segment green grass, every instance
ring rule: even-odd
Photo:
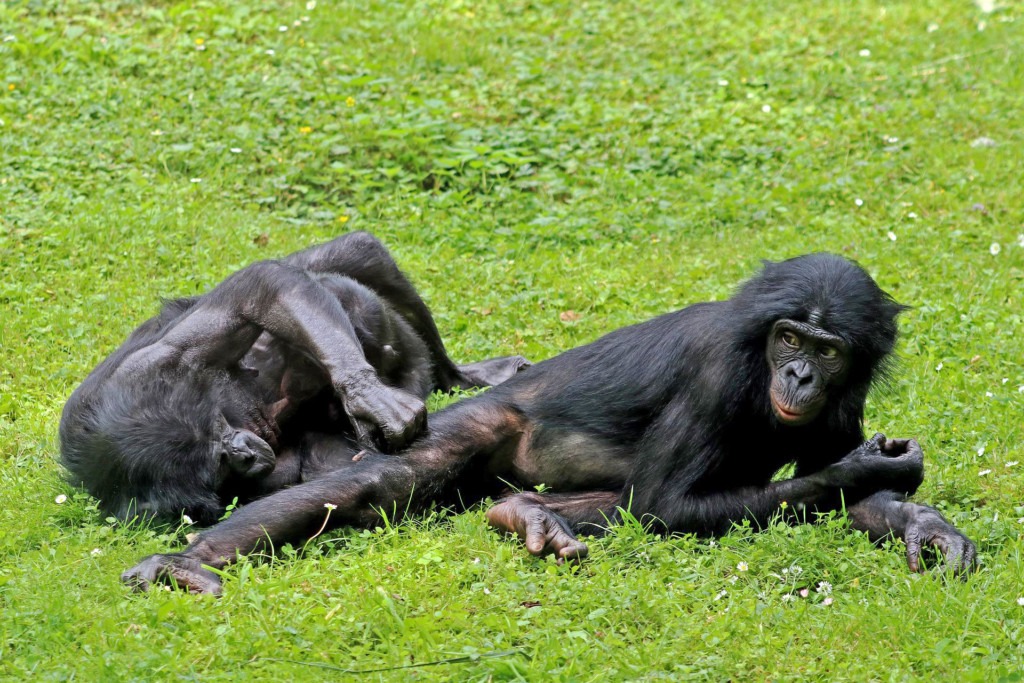
[[[105,680],[345,679],[345,674],[295,662],[369,671],[468,656],[466,661],[368,674],[367,679],[534,680],[1019,680],[1024,663],[1024,523],[1024,325],[1024,128],[1024,6],[1012,2],[987,15],[965,0],[902,2],[466,2],[459,0],[396,2],[101,2],[32,0],[0,4],[0,585],[0,678]],[[452,354],[461,361],[517,351],[537,361],[620,326],[697,301],[723,298],[764,259],[826,249],[854,257],[911,310],[902,320],[901,369],[891,387],[872,396],[865,428],[920,439],[929,460],[920,499],[935,504],[980,545],[981,570],[964,583],[908,573],[898,544],[878,549],[836,520],[816,526],[735,532],[715,542],[655,538],[630,524],[591,544],[592,557],[578,569],[540,561],[488,530],[480,510],[317,539],[300,558],[287,548],[274,561],[230,568],[221,600],[171,593],[128,595],[117,576],[144,554],[179,546],[185,530],[126,529],[106,523],[89,497],[65,485],[57,462],[56,427],[63,402],[79,381],[167,296],[200,293],[249,261],[283,254],[358,227],[384,238],[431,305]],[[831,583],[833,604],[815,587]]]

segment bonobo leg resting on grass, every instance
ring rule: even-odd
[[[840,257],[818,254],[769,265],[726,302],[699,304],[613,333],[536,365],[484,394],[457,404],[433,417],[428,433],[397,457],[370,456],[316,480],[259,500],[206,532],[181,554],[152,556],[123,576],[138,588],[168,577],[197,590],[213,590],[210,577],[196,575],[196,562],[219,566],[261,546],[264,536],[276,543],[304,538],[320,527],[328,503],[336,506],[331,523],[365,525],[378,519],[374,507],[401,512],[459,498],[469,503],[497,493],[503,479],[525,489],[545,485],[558,495],[519,494],[503,501],[489,513],[490,523],[523,537],[529,551],[571,560],[587,553],[573,533],[615,517],[620,507],[666,531],[721,534],[743,519],[763,526],[785,503],[823,512],[847,505],[854,525],[877,538],[893,535],[907,541],[910,567],[918,568],[917,553],[923,543],[945,552],[948,565],[961,572],[974,564],[974,545],[931,508],[904,501],[923,480],[923,454],[916,441],[876,435],[865,442],[862,427],[865,398],[874,379],[884,372],[896,339],[895,317],[901,309],[860,267]],[[773,474],[786,463],[796,463],[795,478],[772,482]]]

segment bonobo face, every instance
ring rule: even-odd
[[[772,372],[770,395],[773,411],[778,420],[784,424],[794,426],[804,425],[815,419],[827,403],[830,389],[843,384],[849,365],[849,349],[842,339],[814,325],[783,319],[775,323],[768,338],[767,359]]]
[[[216,436],[211,444],[214,452],[214,457],[220,464],[222,479],[232,472],[247,478],[259,478],[270,474],[276,463],[276,457],[270,444],[251,430],[232,427],[222,415],[217,421],[220,434]]]

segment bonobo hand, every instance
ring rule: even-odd
[[[842,488],[859,489],[865,492],[891,490],[906,493],[914,493],[923,480],[924,472],[923,453],[917,441],[912,439],[887,439],[882,433],[876,433],[873,437],[837,462],[821,471],[827,486]]]
[[[154,585],[167,585],[183,589],[190,592],[210,594],[220,596],[222,588],[221,579],[217,574],[203,567],[199,561],[179,554],[155,554],[145,558],[136,566],[124,572],[121,576],[121,581],[137,592],[144,592]]]
[[[409,393],[383,384],[372,370],[336,388],[346,412],[355,429],[357,441],[361,448],[391,452],[401,449],[426,427],[427,412],[424,402]],[[378,430],[382,438],[377,438]]]
[[[915,572],[923,571],[920,561],[922,547],[930,547],[941,552],[946,567],[962,577],[972,571],[976,565],[976,548],[970,540],[948,522],[935,509],[922,505],[913,505],[903,536],[906,547],[908,567]]]

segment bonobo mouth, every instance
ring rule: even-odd
[[[817,406],[811,406],[808,410],[798,411],[794,410],[777,399],[773,392],[770,392],[771,402],[773,409],[778,420],[784,424],[793,426],[797,426],[805,424],[813,420],[819,411]]]

